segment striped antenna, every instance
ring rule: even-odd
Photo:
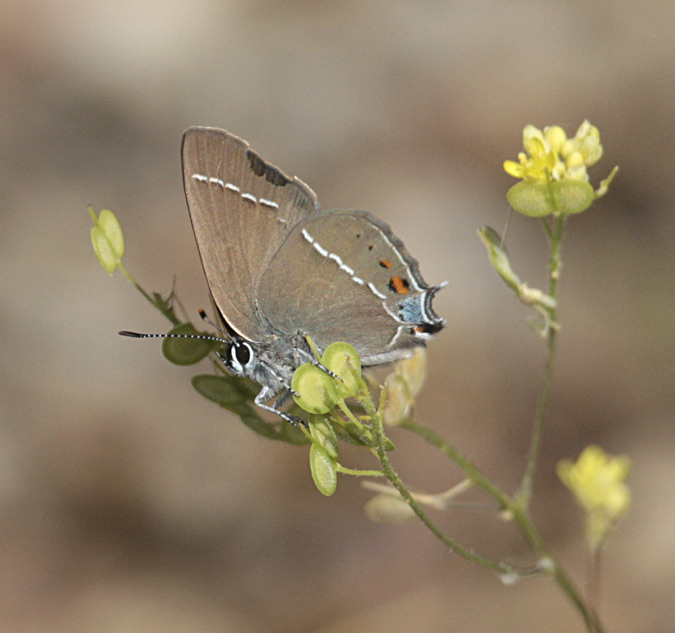
[[[207,340],[229,344],[231,340],[225,330],[208,318],[204,310],[200,309],[199,313],[201,318],[207,323],[223,334],[226,338],[201,334],[171,334],[149,333],[141,333],[123,330],[118,332],[119,335],[136,338],[186,338]]]

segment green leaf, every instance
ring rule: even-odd
[[[286,422],[282,422],[279,429],[275,424],[264,421],[253,406],[249,403],[259,390],[259,386],[248,379],[231,376],[225,376],[210,374],[201,374],[192,378],[192,385],[202,396],[228,410],[238,416],[242,422],[253,431],[267,438],[288,443],[296,446],[305,445],[310,441],[301,431]]]
[[[167,360],[177,365],[191,365],[197,363],[207,356],[214,346],[214,342],[208,340],[193,338],[164,338],[162,345],[162,351]],[[182,323],[171,329],[168,334],[187,335],[199,335],[191,323]]]
[[[353,445],[364,446],[371,448],[373,447],[373,441],[357,425],[349,421],[341,421],[343,422],[334,428],[339,439]]]
[[[261,386],[257,383],[245,377],[227,376],[239,387],[237,388],[247,395],[249,400],[251,400],[260,392]]]
[[[243,403],[250,399],[248,392],[236,381],[229,377],[222,376],[211,374],[201,374],[193,377],[191,381],[193,386],[202,396],[227,408],[233,407]]]
[[[310,441],[300,429],[285,421],[282,421],[280,428],[281,440],[289,444],[297,446],[302,446],[307,445]],[[293,408],[288,412],[293,414]]]
[[[277,440],[282,440],[284,439],[280,433],[274,425],[264,421],[250,405],[241,405],[236,412],[239,416],[242,422],[253,431],[267,438]]]

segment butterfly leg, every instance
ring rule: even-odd
[[[289,390],[284,390],[272,406],[265,404],[266,401],[273,397],[276,393],[273,389],[264,386],[255,398],[254,401],[257,406],[263,409],[279,416],[285,421],[298,428],[302,426],[307,427],[307,423],[299,417],[291,415],[283,411],[278,408],[286,401],[290,394]]]
[[[294,350],[296,359],[297,362],[301,359],[312,364],[317,367],[325,373],[334,378],[339,378],[336,374],[322,364],[314,355],[314,354],[296,345]],[[307,337],[302,336],[303,340]]]

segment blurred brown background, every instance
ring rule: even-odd
[[[572,134],[585,117],[600,128],[606,156],[590,173],[596,184],[617,163],[622,169],[609,195],[572,223],[564,246],[560,354],[535,499],[535,517],[559,556],[581,582],[584,572],[582,517],[553,473],[557,459],[576,456],[590,441],[632,457],[634,506],[605,553],[602,612],[611,631],[665,632],[675,629],[675,523],[673,401],[673,233],[675,141],[675,4],[671,2],[438,2],[273,2],[64,1],[6,0],[0,9],[0,136],[2,393],[0,404],[0,630],[14,632],[308,632],[583,631],[582,623],[551,582],[537,578],[507,588],[489,573],[449,554],[415,521],[396,527],[369,524],[360,510],[368,495],[355,480],[342,478],[334,498],[324,499],[311,485],[305,450],[263,440],[191,390],[191,370],[168,365],[155,342],[121,339],[118,329],[164,331],[167,324],[119,274],[109,279],[91,253],[87,205],[115,210],[127,234],[126,266],[147,289],[167,292],[175,272],[178,292],[192,316],[209,303],[183,197],[179,160],[180,135],[189,124],[221,126],[247,139],[263,156],[311,184],[323,206],[366,208],[390,223],[418,259],[428,282],[450,281],[435,303],[449,326],[429,347],[431,372],[417,416],[451,439],[509,491],[520,479],[541,377],[544,348],[523,322],[526,313],[491,271],[475,230],[485,223],[502,230],[506,215],[505,190],[513,183],[500,166],[520,150],[522,126],[560,123]],[[438,519],[456,539],[500,560],[530,560],[520,538],[485,508],[458,508]],[[459,471],[416,441],[396,433],[395,465],[410,484],[436,493],[459,481]],[[508,247],[521,275],[534,285],[544,283],[545,245],[537,222],[513,218]],[[361,453],[346,453],[352,466],[373,466]]]

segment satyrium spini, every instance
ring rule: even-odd
[[[235,375],[248,377],[261,385],[255,404],[295,423],[295,419],[279,409],[289,394],[292,374],[297,367],[314,358],[305,337],[309,335],[321,352],[335,341],[346,341],[356,349],[364,366],[372,366],[405,358],[443,327],[446,322],[435,314],[430,303],[441,286],[427,286],[419,272],[418,263],[386,224],[366,212],[351,210],[321,210],[314,192],[298,178],[290,177],[255,153],[244,140],[218,128],[192,127],[185,132],[182,145],[183,178],[189,212],[208,286],[228,340],[226,353],[221,356],[227,369]],[[271,407],[265,403],[277,395],[276,401]]]

